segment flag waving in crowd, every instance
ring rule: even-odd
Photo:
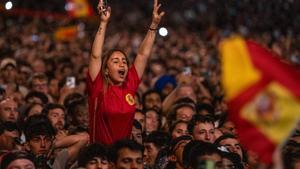
[[[300,89],[298,85],[300,84],[300,70],[286,63],[282,62],[275,56],[271,52],[252,41],[247,41],[237,35],[223,41],[220,46],[222,58],[222,81],[229,107],[230,117],[235,123],[237,127],[240,140],[247,150],[251,150],[258,154],[263,162],[270,164],[272,161],[272,155],[276,147],[282,143],[287,138],[299,119],[300,115]]]
[[[68,12],[71,17],[79,18],[91,16],[93,15],[93,11],[92,8],[89,3],[88,0],[67,0],[67,8]]]

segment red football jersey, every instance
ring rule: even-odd
[[[120,86],[108,85],[106,91],[104,89],[104,80],[100,71],[99,73],[93,82],[88,72],[87,84],[89,97],[88,96],[89,110],[89,122],[91,141],[94,142],[99,142],[105,144],[112,144],[118,140],[129,137],[131,133],[134,116],[135,108],[135,101],[134,97],[140,83],[140,80],[136,71],[134,64],[128,71],[127,80]]]

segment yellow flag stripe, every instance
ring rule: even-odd
[[[278,83],[272,81],[266,88],[266,89],[259,93],[253,101],[245,105],[241,112],[241,117],[244,119],[249,121],[257,127],[257,129],[267,136],[270,140],[276,144],[279,144],[286,139],[298,121],[300,117],[300,101],[295,97],[286,89]]]
[[[222,55],[222,80],[223,86],[226,92],[226,99],[230,100],[235,97],[242,92],[247,88],[256,83],[261,77],[260,73],[252,64],[251,59],[248,52],[247,47],[244,41],[240,36],[234,36],[230,38],[223,41],[220,46],[220,50]]]

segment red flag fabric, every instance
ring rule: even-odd
[[[262,47],[258,44],[252,41],[247,41],[237,35],[221,42],[220,49],[222,57],[222,81],[229,107],[229,115],[232,121],[236,124],[239,137],[242,144],[249,150],[256,152],[264,163],[268,164],[272,164],[272,155],[276,147],[286,139],[299,119],[300,115],[300,70],[293,66],[280,61],[271,51]]]

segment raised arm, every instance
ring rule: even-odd
[[[154,5],[153,10],[152,21],[147,33],[138,50],[138,52],[136,58],[134,62],[134,65],[137,71],[139,78],[141,78],[145,69],[148,59],[150,55],[153,44],[156,36],[156,32],[158,27],[159,22],[160,24],[161,19],[165,13],[163,12],[159,12],[159,7],[160,9],[161,4],[158,4],[158,0],[154,0]]]
[[[90,56],[89,65],[89,73],[93,81],[96,78],[101,69],[102,59],[101,61],[102,56],[103,46],[105,35],[107,24],[109,20],[111,13],[111,9],[110,7],[106,7],[103,1],[104,0],[100,0],[98,6],[98,12],[100,16],[100,25],[99,25],[97,33],[96,33],[94,41],[92,47],[92,51]]]

